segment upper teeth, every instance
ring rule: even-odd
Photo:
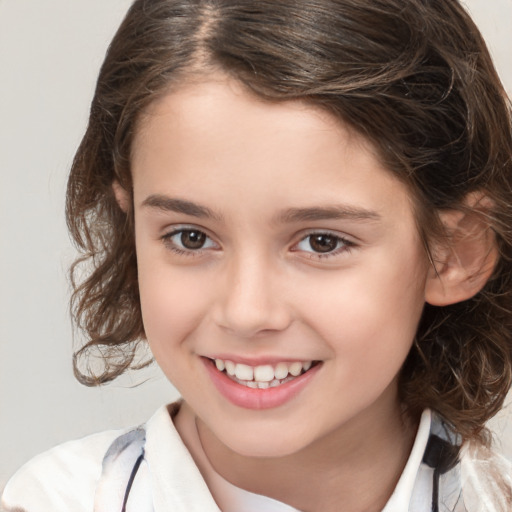
[[[306,371],[312,366],[312,361],[300,362],[281,362],[275,365],[261,365],[253,367],[242,363],[235,363],[229,360],[215,359],[215,363],[218,370],[222,371],[226,370],[227,374],[241,380],[245,381],[268,382],[285,379],[288,375],[297,376],[301,374],[303,370]]]

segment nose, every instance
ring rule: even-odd
[[[219,293],[214,315],[217,325],[234,335],[241,338],[251,338],[261,334],[285,330],[292,321],[291,308],[285,296],[285,291],[283,285],[283,270],[268,263],[261,257],[250,256],[246,258],[239,257],[229,265],[224,272],[219,275]]]

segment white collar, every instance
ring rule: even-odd
[[[170,510],[174,512],[220,512],[205,482],[190,453],[182,441],[174,426],[171,416],[177,409],[170,405],[169,409],[165,406],[160,408],[146,424],[145,458],[150,472],[154,512],[166,512]]]
[[[388,501],[382,512],[408,512],[414,487],[417,482],[417,477],[429,437],[432,419],[432,415],[430,409],[423,410],[413,447],[405,467],[392,495]]]
[[[213,498],[211,492],[188,450],[181,439],[170,416],[178,410],[161,407],[147,423],[145,457],[151,474],[153,495],[153,504],[155,512],[163,512],[170,510],[177,512],[219,512],[220,510]],[[413,447],[406,466],[392,495],[382,512],[407,512],[418,472],[429,436],[431,421],[431,412],[427,409],[422,415]],[[220,477],[228,487],[229,503],[222,503],[223,512],[299,512],[293,507],[264,496],[254,494],[234,486]]]

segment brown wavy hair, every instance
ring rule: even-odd
[[[88,337],[74,355],[75,376],[84,384],[95,385],[112,380],[131,367],[142,367],[137,349],[146,342],[139,301],[132,212],[123,213],[117,205],[111,187],[114,179],[131,192],[130,159],[131,145],[138,119],[150,103],[196,75],[218,69],[238,80],[259,97],[273,101],[300,99],[330,111],[374,143],[385,166],[407,184],[415,201],[419,230],[428,251],[429,241],[443,237],[438,215],[441,210],[464,208],[464,198],[473,191],[483,192],[494,205],[486,220],[496,235],[501,259],[484,289],[470,300],[444,307],[425,306],[416,339],[400,375],[401,399],[414,415],[427,406],[444,415],[464,437],[477,437],[483,432],[484,424],[501,406],[511,383],[512,285],[512,143],[510,106],[479,30],[457,0],[137,0],[131,7],[110,46],[100,72],[87,130],[72,165],[67,192],[67,224],[82,255],[72,268],[73,285],[72,310],[77,325]]]

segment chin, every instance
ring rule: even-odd
[[[256,429],[249,431],[241,427],[237,432],[234,432],[227,436],[225,435],[219,436],[219,440],[232,451],[244,457],[273,458],[285,457],[299,452],[313,441],[306,438],[298,432],[294,435],[288,431],[287,433],[282,427],[278,430],[274,429]]]

